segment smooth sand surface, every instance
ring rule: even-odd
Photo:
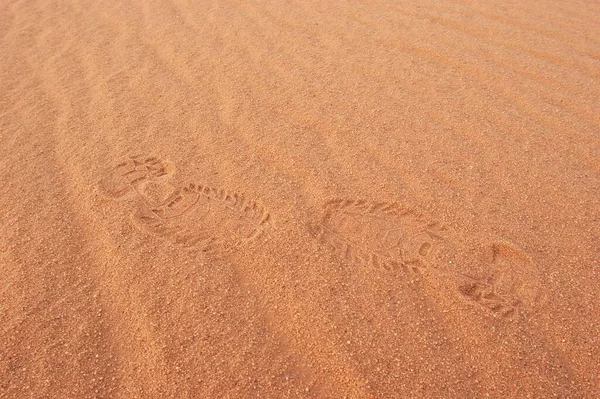
[[[0,398],[433,398],[600,397],[600,3],[593,1],[380,1],[4,0],[0,10]]]

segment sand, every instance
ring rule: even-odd
[[[0,398],[447,398],[600,397],[600,5],[593,1],[272,1],[108,0],[96,1],[6,0],[0,8]]]

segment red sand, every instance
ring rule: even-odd
[[[0,398],[278,398],[539,397],[600,397],[600,3],[588,1],[212,1],[84,1],[16,0],[0,4]]]

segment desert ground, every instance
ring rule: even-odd
[[[579,0],[232,1],[154,0],[2,0],[0,8],[0,398],[600,398],[600,2]]]

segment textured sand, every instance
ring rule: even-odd
[[[0,398],[277,398],[540,397],[600,397],[600,3],[592,1],[372,1],[4,0],[0,8]]]

